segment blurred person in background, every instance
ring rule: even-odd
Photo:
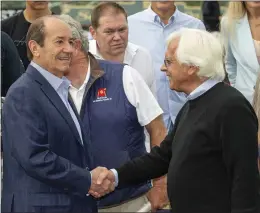
[[[202,13],[203,21],[207,31],[212,32],[217,32],[219,31],[220,23],[220,17],[221,15],[220,10],[220,6],[218,1],[203,1],[202,6]]]
[[[17,48],[18,52],[23,63],[23,65],[25,69],[26,70],[30,62],[27,56],[26,44],[26,40],[25,42],[27,32],[32,22],[38,18],[43,16],[52,14],[48,6],[49,1],[35,1],[27,0],[26,3],[26,9],[6,19],[1,22],[1,30],[8,34],[12,39]]]
[[[171,128],[180,109],[187,100],[185,94],[180,92],[170,90],[168,86],[169,82],[165,74],[160,71],[161,65],[163,64],[164,56],[166,49],[166,39],[171,33],[182,28],[190,28],[205,29],[204,23],[198,19],[184,13],[178,10],[173,1],[152,1],[149,8],[128,17],[129,35],[129,41],[137,45],[139,45],[147,49],[152,56],[155,75],[156,77],[156,88],[158,101],[164,112],[163,117],[165,125],[168,130]]]
[[[219,39],[220,42],[222,46],[223,50],[223,59],[225,58],[225,54],[223,40],[221,36],[221,33],[216,31],[214,31],[210,33],[212,34],[212,35],[218,39]],[[229,78],[228,80],[228,75],[225,68],[225,62],[224,65],[225,75],[225,79],[222,81],[225,82],[225,83],[230,85]],[[224,63],[224,60],[223,61]]]
[[[16,48],[12,40],[6,33],[1,31],[1,97],[5,97],[7,92],[9,88],[24,72],[24,68]]]
[[[224,40],[225,50],[225,65],[231,85],[237,89],[252,103],[255,84],[259,70],[260,56],[260,1],[236,1],[234,2],[229,2],[229,4],[226,15],[223,18],[221,25],[222,35]]]

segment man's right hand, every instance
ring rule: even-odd
[[[96,198],[99,198],[115,190],[115,178],[113,172],[109,170],[104,167],[98,167],[91,171],[92,177],[91,188],[90,186],[89,194],[90,194]]]

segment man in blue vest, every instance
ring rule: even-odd
[[[93,153],[95,166],[103,166],[109,168],[114,168],[120,166],[128,161],[146,153],[144,130],[144,125],[149,133],[153,144],[159,145],[166,134],[166,129],[163,124],[161,116],[162,111],[152,93],[138,72],[134,69],[124,64],[100,60],[96,60],[92,54],[88,53],[88,40],[84,36],[80,24],[67,15],[59,17],[69,24],[76,40],[75,45],[76,50],[72,59],[70,70],[67,77],[71,80],[70,94],[84,125],[84,131],[88,135],[90,142],[93,147]],[[118,190],[99,200],[99,212],[135,212],[146,206],[152,205],[152,209],[155,210],[154,205],[150,203],[147,197],[147,193],[151,188],[152,184],[148,181],[122,190]],[[166,197],[166,182],[163,178],[159,183],[154,182],[153,189],[158,196],[163,193]]]

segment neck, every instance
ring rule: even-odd
[[[248,12],[248,18],[252,20],[256,19],[260,19],[260,9],[256,8],[258,9],[254,8],[247,8]]]
[[[202,84],[207,80],[206,78],[202,79],[198,79],[200,78],[196,79],[196,81],[192,80],[194,81],[190,81],[186,83],[185,88],[184,90],[183,88],[183,92],[188,95],[191,93]]]
[[[110,55],[105,52],[103,52],[99,49],[98,48],[99,53],[102,57],[104,59],[110,61],[122,63],[124,62],[124,58],[125,52],[122,53],[114,56],[115,55]]]
[[[159,16],[161,20],[164,24],[168,24],[168,22],[170,18],[174,13],[176,9],[176,7],[174,4],[173,7],[168,9],[167,11],[163,10],[160,10],[156,8],[151,7],[152,10]]]
[[[76,88],[79,89],[84,82],[88,71],[89,59],[84,53],[77,55],[77,58],[74,59],[73,64],[71,64],[70,69],[71,70],[66,77],[70,80],[72,85]]]
[[[30,8],[31,7],[26,7],[26,8],[23,13],[24,13],[24,16],[27,21],[31,23],[38,18],[41,17],[48,15],[51,15],[52,14],[49,8],[47,7],[46,9],[37,11]]]

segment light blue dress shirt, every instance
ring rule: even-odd
[[[43,68],[37,64],[33,62],[31,62],[30,65],[37,69],[42,75],[51,85],[55,90],[56,91],[68,110],[74,122],[78,132],[81,139],[81,143],[83,144],[81,129],[80,125],[76,116],[68,100],[68,92],[71,82],[65,77],[60,78],[54,75]]]
[[[202,95],[213,87],[218,83],[221,82],[213,79],[209,79],[204,82],[198,87],[193,91],[185,98],[188,100],[193,100],[197,98]],[[118,173],[115,169],[111,169],[115,177],[115,186],[118,186],[119,180]],[[172,130],[173,128],[173,124],[171,124],[169,129]]]
[[[150,8],[135,14],[128,17],[129,33],[129,41],[133,43],[141,46],[145,48],[149,51],[152,56],[156,77],[157,98],[160,105],[164,112],[163,115],[163,120],[168,130],[172,122],[174,123],[177,115],[179,111],[184,104],[187,100],[185,95],[182,93],[180,93],[170,90],[168,78],[166,77],[165,73],[161,72],[160,69],[164,62],[164,58],[166,50],[166,41],[169,36],[172,32],[177,31],[182,28],[190,28],[205,29],[204,24],[200,20],[181,12],[177,8],[176,10],[169,20],[169,23],[166,25],[161,21],[159,16]]]

